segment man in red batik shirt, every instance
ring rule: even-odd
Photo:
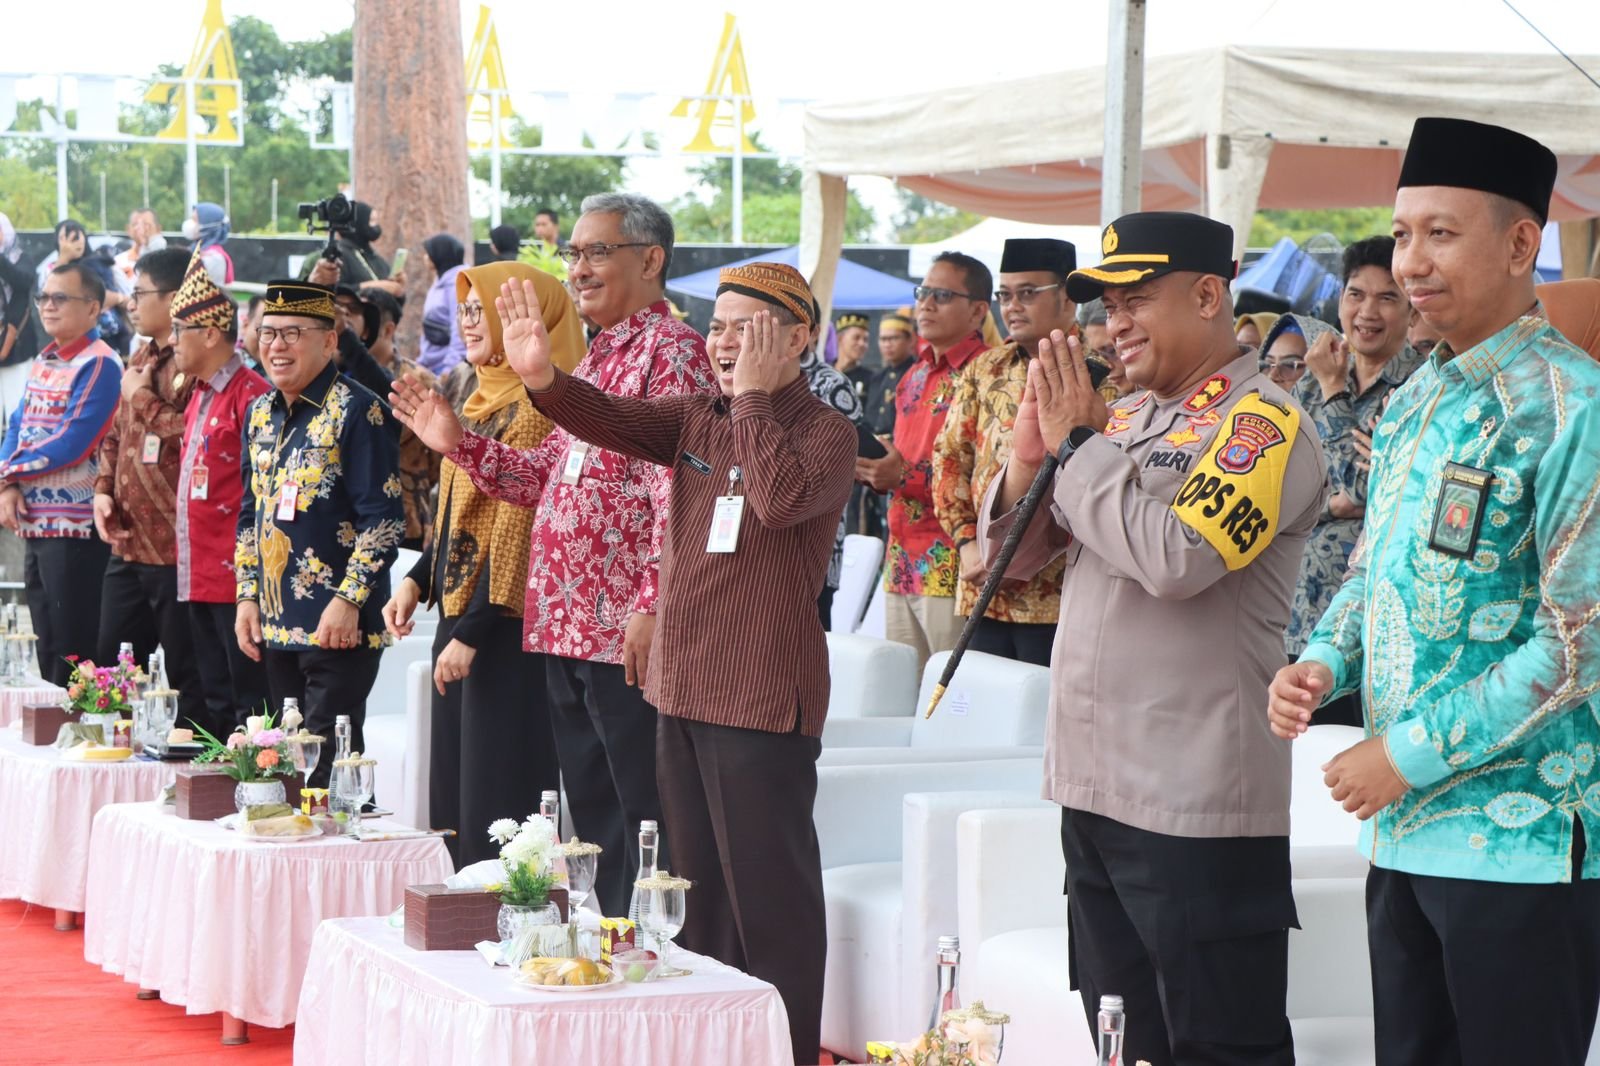
[[[216,286],[198,259],[193,262],[171,306],[176,367],[195,383],[186,405],[177,491],[177,595],[187,613],[209,721],[200,722],[216,736],[225,736],[250,715],[260,714],[268,696],[265,668],[242,653],[234,634],[236,581],[233,566],[237,520],[242,498],[241,439],[250,403],[271,388],[265,380],[246,366],[236,347],[238,316],[234,300]]]

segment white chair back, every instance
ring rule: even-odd
[[[831,682],[828,720],[873,717],[904,717],[912,714],[917,691],[916,651],[908,645],[852,633],[828,632],[827,637]]]
[[[914,716],[911,747],[958,748],[1043,745],[1050,690],[1050,668],[974,652],[966,652],[937,710],[930,719],[923,714],[949,656],[947,651],[931,656],[924,670]]]
[[[843,547],[840,582],[831,606],[831,630],[838,633],[854,633],[860,623],[872,596],[872,591],[880,574],[884,555],[884,542],[878,538],[854,534],[846,535]]]
[[[867,606],[866,612],[855,632],[865,636],[884,638],[886,633],[885,612],[885,591],[881,580],[877,580],[873,587],[872,596]]]
[[[1295,847],[1340,846],[1356,847],[1361,823],[1337,801],[1333,800],[1321,767],[1336,755],[1361,741],[1364,733],[1356,727],[1339,725],[1314,725],[1292,743],[1291,826],[1291,842]]]

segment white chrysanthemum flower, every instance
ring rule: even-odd
[[[518,824],[514,819],[506,818],[501,818],[494,821],[489,828],[489,835],[492,841],[504,845],[515,837],[519,828]]]

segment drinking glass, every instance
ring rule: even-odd
[[[660,960],[657,977],[686,976],[690,971],[672,967],[670,961],[673,938],[681,931],[685,916],[685,883],[673,878],[673,887],[652,887],[640,894],[640,925],[660,946]]]
[[[307,782],[319,763],[324,741],[323,737],[308,733],[291,736],[287,739],[292,761],[296,769],[302,776],[302,782]]]
[[[7,633],[0,643],[0,665],[3,665],[4,681],[7,686],[14,687],[19,684],[21,675],[22,642],[18,640],[14,634]]]
[[[600,849],[596,846],[581,843],[574,837],[572,843],[559,848],[564,860],[567,877],[569,922],[576,930],[580,955],[586,955],[586,935],[580,923],[580,910],[593,889],[597,871],[598,858]]]
[[[341,800],[341,807],[348,812],[350,821],[347,832],[359,836],[361,807],[371,799],[374,787],[375,760],[362,760],[335,765],[330,784]]]

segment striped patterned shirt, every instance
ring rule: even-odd
[[[857,435],[850,421],[812,396],[804,375],[773,394],[751,391],[732,399],[702,395],[640,399],[609,395],[580,380],[559,373],[551,390],[532,394],[538,407],[577,438],[673,469],[667,536],[662,562],[657,628],[644,693],[662,714],[720,725],[782,733],[799,727],[806,736],[820,736],[828,702],[829,676],[825,638],[816,608],[840,515],[852,488]],[[733,554],[706,551],[718,497],[728,495],[731,483],[746,500]]]
[[[10,416],[4,440],[0,445],[0,484],[19,484],[27,510],[19,531],[24,538],[90,538],[96,535],[93,522],[93,492],[98,470],[96,449],[111,424],[120,396],[121,364],[114,351],[93,333],[63,346],[52,342],[33,360],[22,399]]]

